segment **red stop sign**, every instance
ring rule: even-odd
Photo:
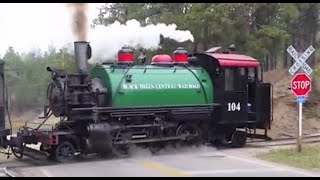
[[[311,89],[311,80],[309,76],[307,74],[303,73],[297,73],[293,78],[291,81],[291,89],[296,96],[304,96],[308,94]]]

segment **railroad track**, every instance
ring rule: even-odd
[[[255,141],[249,141],[248,140],[247,145],[253,147],[257,147],[276,146],[280,146],[291,145],[296,144],[296,137],[290,137],[286,138],[276,139],[268,141],[263,140]],[[316,133],[318,134],[307,135],[303,136],[302,139],[302,143],[307,143],[307,144],[320,142],[320,133]]]
[[[18,162],[14,162],[11,164],[7,164],[5,168],[0,168],[0,177],[15,177],[14,175],[9,173],[7,170],[7,168],[11,169],[27,167],[34,166],[50,165],[54,165],[56,163],[50,162],[45,159],[40,158],[41,154],[37,153],[35,153],[36,151],[30,148],[27,148],[27,153],[24,155],[28,158]],[[294,137],[287,137],[289,138],[285,138],[270,140],[271,141],[259,140],[252,140],[248,139],[246,148],[247,147],[257,148],[261,148],[273,146],[279,146],[292,145],[296,144],[296,138]],[[301,141],[305,144],[315,143],[320,142],[320,133],[316,134],[308,135],[303,136],[303,141]],[[94,158],[92,159],[88,159],[88,161],[92,161],[99,160]],[[34,156],[36,154],[39,156]],[[30,155],[33,154],[33,156]]]

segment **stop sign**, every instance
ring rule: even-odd
[[[307,74],[303,73],[298,73],[292,78],[291,83],[291,89],[296,96],[304,96],[308,94],[311,89],[311,80]]]

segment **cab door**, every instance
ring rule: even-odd
[[[271,110],[272,104],[272,87],[270,83],[259,83],[257,86],[256,93],[256,97],[257,97],[255,102],[256,104],[256,122],[257,126],[256,127],[260,129],[265,129],[267,124],[268,125],[270,126],[272,118]]]
[[[248,118],[247,107],[247,97],[246,76],[246,72],[244,68],[236,67],[226,67],[222,69],[220,79],[220,83],[223,84],[223,87],[221,86],[216,89],[221,92],[216,92],[216,100],[221,103],[220,119],[219,124],[242,124],[246,123]]]

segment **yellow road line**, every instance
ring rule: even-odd
[[[143,165],[147,167],[161,172],[166,174],[170,176],[175,176],[182,177],[187,176],[187,174],[183,172],[170,167],[168,167],[162,164],[153,162],[154,161],[144,160],[140,160],[139,162]]]

